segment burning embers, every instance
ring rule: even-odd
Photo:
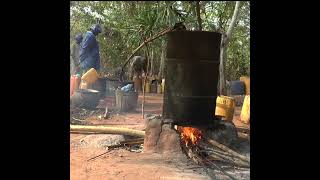
[[[191,145],[196,145],[199,140],[202,139],[203,135],[201,131],[199,129],[190,127],[184,127],[178,126],[178,130],[180,133],[181,138],[185,143],[185,144],[188,148],[188,145],[193,144]]]

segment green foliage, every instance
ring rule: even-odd
[[[71,26],[70,35],[72,42],[74,36],[79,33],[85,33],[93,23],[100,22],[104,28],[104,33],[99,35],[98,39],[100,46],[100,51],[102,67],[102,72],[106,73],[122,65],[127,58],[142,42],[143,38],[147,38],[155,34],[161,30],[169,26],[173,26],[176,22],[184,21],[187,29],[194,30],[198,27],[194,2],[186,1],[71,1],[70,22]],[[250,59],[250,5],[248,1],[243,1],[240,11],[239,20],[233,32],[232,38],[230,41],[228,49],[228,57],[226,67],[226,76],[228,80],[238,79],[242,75],[249,75]],[[232,15],[235,3],[234,1],[201,1],[200,5],[203,31],[212,31],[225,32],[228,27],[228,24]],[[149,49],[154,53],[154,73],[158,73],[160,63],[161,51],[161,44],[165,41],[165,37],[162,37],[149,44]],[[144,55],[144,47],[136,54]]]

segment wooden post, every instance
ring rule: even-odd
[[[149,54],[148,56],[149,52],[148,54],[149,51],[147,43],[146,42],[147,53],[146,51],[147,59],[147,72],[145,72],[145,77],[143,85],[143,94],[142,109],[142,119],[144,119],[144,110],[145,96],[145,92],[146,80],[148,75],[149,67]]]

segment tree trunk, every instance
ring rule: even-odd
[[[165,44],[163,41],[161,48],[161,56],[159,69],[158,78],[163,78],[164,74],[164,67],[165,63],[164,65],[165,61],[164,63],[165,59]]]
[[[226,34],[227,38],[226,39],[225,44],[227,44],[231,38],[232,32],[238,19],[239,12],[240,6],[240,1],[236,1],[236,3],[233,15],[229,26]]]
[[[198,24],[198,30],[201,31],[202,31],[202,22],[200,14],[200,8],[199,1],[196,1],[196,9]]]
[[[219,89],[220,95],[226,95],[225,74],[225,70],[226,54],[226,46],[224,44],[225,35],[223,33],[222,36],[220,48],[220,61],[219,72],[220,74],[219,79],[220,77],[219,82]]]
[[[220,89],[219,87],[220,95],[226,95],[226,88],[225,71],[225,67],[227,59],[227,46],[229,42],[235,25],[238,18],[240,6],[240,1],[236,1],[236,3],[231,21],[226,33],[227,34],[222,33],[222,37],[220,51],[220,65],[219,70],[220,74],[219,78],[219,83]]]
[[[152,76],[154,73],[154,52],[152,48],[151,47],[150,60],[150,71],[149,72],[151,73],[148,73]]]

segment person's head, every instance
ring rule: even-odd
[[[102,30],[102,29],[100,25],[99,24],[96,24],[92,25],[90,29],[92,33],[96,36],[103,31]]]
[[[80,44],[81,43],[83,38],[82,34],[77,34],[75,38],[77,44]]]

